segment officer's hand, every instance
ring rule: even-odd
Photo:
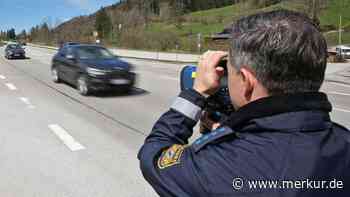
[[[224,68],[220,67],[216,67],[222,59],[228,55],[227,52],[219,51],[208,51],[201,57],[196,73],[196,77],[193,88],[198,92],[204,96],[208,96],[213,94],[219,89],[220,85],[220,79],[224,74]]]
[[[216,122],[214,122],[214,121],[210,119],[209,114],[208,112],[204,111],[202,114],[200,121],[200,133],[205,134],[203,133],[207,133],[216,129],[219,127],[220,127],[220,123]]]

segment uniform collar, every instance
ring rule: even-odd
[[[267,97],[257,100],[244,106],[232,114],[222,125],[226,125],[235,130],[240,129],[243,127],[247,126],[248,122],[255,119],[261,119],[265,118],[269,122],[274,119],[268,118],[270,117],[278,115],[286,116],[286,113],[299,112],[294,114],[305,113],[303,114],[318,112],[324,115],[320,118],[320,123],[326,119],[330,120],[328,113],[332,111],[332,106],[328,99],[326,94],[319,92],[314,92],[310,93],[288,94],[283,95]]]

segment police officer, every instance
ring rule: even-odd
[[[350,133],[346,128],[331,121],[329,114],[333,109],[325,94],[319,91],[324,78],[327,55],[327,44],[322,34],[308,17],[296,12],[281,10],[249,16],[241,19],[232,26],[232,40],[229,53],[221,52],[208,52],[204,54],[199,63],[193,90],[182,91],[171,107],[156,123],[140,151],[138,156],[144,177],[160,196],[168,197],[245,196],[337,196],[350,197]],[[206,98],[219,88],[219,80],[223,73],[223,68],[217,66],[218,62],[228,55],[228,83],[231,100],[236,109],[229,119],[220,123],[220,127],[201,137],[190,145],[188,141],[206,103]],[[269,184],[252,185],[252,181],[277,181]]]

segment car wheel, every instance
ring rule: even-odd
[[[83,76],[83,75],[79,77],[77,81],[77,86],[78,90],[81,95],[85,96],[89,95],[90,91],[89,88],[88,83],[85,76]]]
[[[59,83],[60,81],[59,74],[57,68],[52,68],[51,71],[52,81],[56,83]]]
[[[133,89],[133,86],[128,85],[126,86],[122,86],[119,88],[119,92],[125,94],[131,93]]]

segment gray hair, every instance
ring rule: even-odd
[[[232,40],[230,50],[230,63],[238,70],[243,66],[249,66],[254,72],[259,82],[262,83],[271,95],[282,94],[288,94],[304,92],[314,92],[319,91],[324,78],[327,61],[327,44],[324,37],[310,18],[303,14],[296,12],[284,10],[279,10],[248,16],[239,20],[233,25],[232,32]]]

